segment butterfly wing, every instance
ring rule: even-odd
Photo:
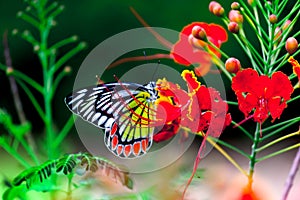
[[[119,157],[135,157],[140,156],[146,153],[152,145],[154,127],[150,123],[155,118],[153,104],[147,100],[152,94],[149,93],[147,88],[141,85],[132,83],[109,83],[107,84],[103,84],[93,87],[89,87],[75,91],[66,97],[65,102],[69,109],[76,115],[98,127],[105,129],[104,141],[109,150]]]

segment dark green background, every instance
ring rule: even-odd
[[[65,10],[57,19],[57,26],[53,29],[50,39],[50,44],[73,35],[78,35],[80,39],[88,44],[88,48],[79,54],[70,61],[68,65],[72,66],[72,75],[66,78],[62,83],[54,100],[54,115],[56,124],[60,127],[64,124],[70,113],[65,106],[63,100],[64,96],[69,93],[72,88],[76,73],[86,55],[97,45],[109,37],[126,30],[143,26],[140,23],[131,12],[129,8],[131,5],[151,26],[167,28],[179,31],[186,25],[192,22],[197,21],[220,24],[227,29],[219,18],[215,16],[208,11],[209,0],[188,0],[184,1],[180,0],[167,1],[155,0],[119,0],[115,1],[107,0],[91,0],[87,1],[71,0],[60,1],[60,4],[65,5]],[[42,81],[41,70],[37,57],[33,53],[31,46],[17,36],[13,36],[9,33],[9,44],[14,67],[29,75],[38,81]],[[33,30],[30,26],[15,16],[17,12],[25,9],[26,5],[23,1],[19,0],[5,1],[0,1],[0,35],[2,36],[6,30],[10,33],[15,28],[21,31],[25,29]],[[14,116],[16,116],[6,74],[0,71],[0,107],[5,109]],[[234,56],[240,60],[244,68],[251,67],[248,60],[230,33],[229,35],[228,42],[223,44],[222,49],[230,56]],[[36,112],[32,107],[26,96],[21,92],[26,114],[29,119],[34,125],[33,127],[35,132],[40,132],[42,128],[42,124]],[[230,111],[242,121],[243,115],[238,110],[233,107]],[[245,30],[249,39],[255,37],[246,25]],[[224,1],[222,4],[227,12],[230,8],[230,1]],[[4,64],[3,47],[1,43],[0,50],[0,61]],[[229,83],[227,83],[228,97],[234,100]],[[289,118],[294,115],[290,112],[288,116],[283,115],[283,118]],[[292,7],[292,2],[288,4],[286,12]],[[65,48],[59,53],[63,54],[69,48]],[[259,45],[256,42],[255,46]],[[239,121],[239,119],[234,120]]]

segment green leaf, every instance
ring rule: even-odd
[[[27,189],[32,189],[32,185],[33,186],[37,184],[42,183],[45,179],[49,178],[52,174],[53,169],[54,169],[56,164],[56,160],[52,160],[54,161],[48,161],[43,164],[39,166],[30,168],[24,171],[20,174],[13,180],[13,184],[14,186],[18,186],[24,182],[26,182],[26,185]]]
[[[69,155],[67,155],[62,158],[58,160],[56,168],[56,171],[57,173],[62,172],[66,175],[70,174],[76,166],[78,163],[78,162],[75,155],[71,154]]]
[[[23,186],[16,187],[12,187],[8,189],[3,193],[2,198],[4,200],[16,200],[14,199],[18,198],[22,200],[26,200],[27,199],[25,195],[27,191],[27,189],[24,184]]]
[[[2,109],[0,109],[0,124],[3,124],[6,129],[18,139],[20,140],[23,136],[31,130],[31,124],[29,122],[23,123],[25,124],[17,125],[13,124],[12,118],[7,112]]]
[[[80,165],[86,169],[86,171],[90,171],[95,172],[98,170],[101,170],[107,176],[115,180],[120,182],[125,186],[130,189],[133,189],[133,183],[132,179],[127,175],[130,174],[113,163],[103,158],[92,156],[88,154],[83,154],[82,157]]]

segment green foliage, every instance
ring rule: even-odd
[[[82,176],[89,172],[95,173],[99,170],[104,173],[106,177],[109,177],[113,180],[119,182],[127,188],[132,189],[133,185],[132,179],[128,175],[128,173],[121,170],[118,166],[111,162],[103,158],[91,156],[92,155],[79,153],[77,154],[69,154],[57,159],[50,160],[38,166],[32,167],[24,171],[14,178],[12,182],[13,186],[6,191],[3,196],[3,199],[14,199],[11,197],[17,197],[22,190],[22,195],[31,190],[46,192],[60,189],[60,187],[53,184],[50,178],[58,175],[62,175],[73,178],[74,175]],[[78,184],[74,183],[73,185],[75,189],[86,185],[82,184]],[[23,183],[25,183],[25,188]]]
[[[24,124],[19,125],[15,125],[12,120],[12,118],[7,112],[0,108],[0,124],[2,124],[7,130],[7,131],[18,139],[20,140],[20,139],[24,137],[24,135],[30,131],[31,129],[31,124],[28,122]]]

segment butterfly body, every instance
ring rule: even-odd
[[[156,107],[155,102],[159,97],[157,88],[155,82],[151,82],[145,85],[142,85],[134,83],[107,83],[76,90],[65,98],[65,102],[68,108],[76,115],[98,127],[105,130],[104,141],[109,150],[119,157],[126,158],[138,157],[146,153],[150,148],[152,144],[154,127],[157,120],[156,113]]]

